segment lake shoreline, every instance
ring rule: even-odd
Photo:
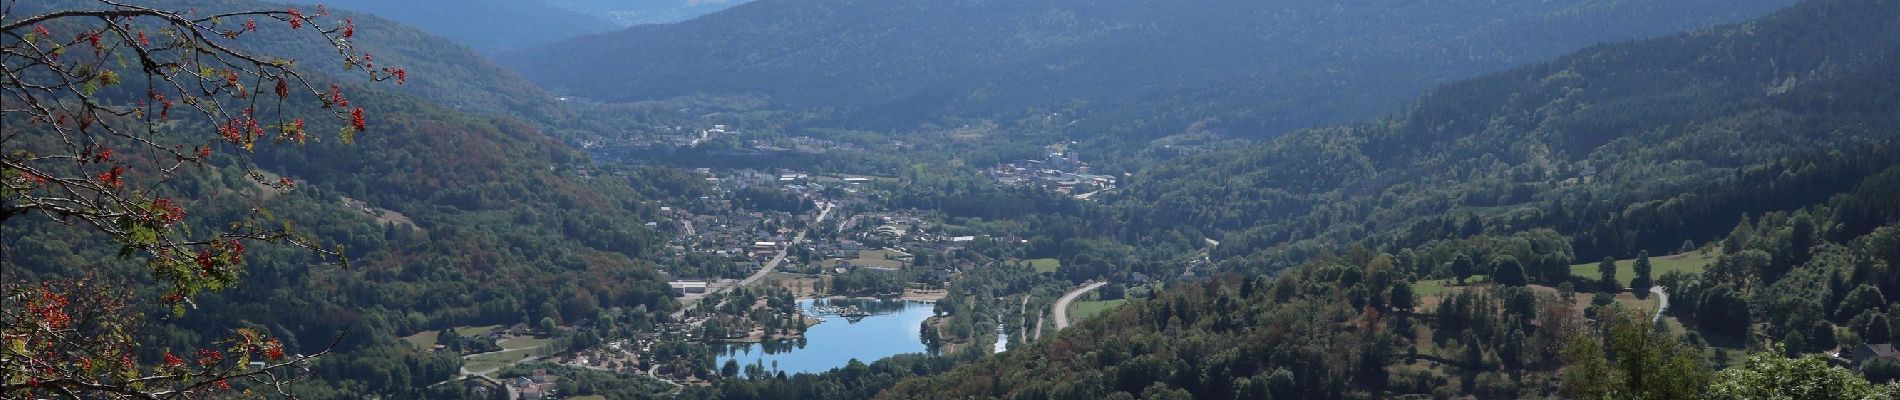
[[[911,301],[934,303],[941,300],[947,296],[947,291],[941,290],[928,291],[907,289],[903,295],[891,297],[869,296],[849,296],[841,295],[819,296],[806,296],[798,297],[797,300],[881,300],[890,301],[894,300]]]
[[[884,298],[857,296],[800,297],[799,302],[808,318],[823,319],[828,323],[810,325],[802,337],[785,340],[763,340],[755,342],[728,341],[718,351],[717,361],[723,365],[729,359],[748,365],[757,364],[771,365],[773,371],[783,370],[787,373],[820,372],[846,365],[852,359],[868,362],[898,354],[927,352],[918,332],[920,323],[934,314],[933,302],[914,298]],[[860,318],[848,318],[837,314],[840,310],[821,307],[861,307],[868,316]]]

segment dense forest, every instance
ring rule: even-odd
[[[1648,41],[1597,47],[1561,59],[1442,87],[1393,115],[1372,122],[1299,132],[1258,146],[1164,163],[1132,178],[1119,200],[1142,204],[1156,221],[1179,221],[1211,232],[1226,245],[1216,251],[1242,270],[1267,271],[1296,264],[1301,253],[1361,240],[1383,247],[1412,246],[1429,239],[1550,227],[1574,238],[1579,260],[1633,257],[1639,250],[1663,255],[1687,240],[1703,243],[1721,234],[1741,214],[1790,209],[1825,199],[1890,166],[1896,74],[1894,8],[1884,2],[1810,2],[1753,22]],[[1702,224],[1695,220],[1723,220],[1722,224]]]

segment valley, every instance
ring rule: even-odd
[[[0,185],[0,290],[7,292],[3,397],[214,397],[226,390],[312,398],[543,399],[696,399],[1883,398],[1900,395],[1900,307],[1900,82],[1900,2],[1881,0],[1369,2],[894,1],[353,1],[283,5],[246,0],[0,2],[6,103]]]

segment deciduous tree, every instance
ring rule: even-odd
[[[123,257],[144,261],[163,296],[157,299],[130,298],[123,284],[75,269],[62,281],[0,283],[5,300],[0,397],[139,398],[201,397],[228,390],[276,390],[306,374],[307,359],[286,356],[282,346],[255,329],[238,329],[224,339],[195,350],[146,348],[135,340],[140,303],[159,303],[183,314],[195,295],[236,286],[244,271],[247,244],[276,243],[303,248],[341,264],[342,248],[328,248],[258,208],[245,219],[189,226],[181,199],[169,196],[163,183],[178,175],[201,172],[214,152],[230,152],[242,158],[261,144],[300,143],[326,136],[307,132],[305,117],[342,126],[335,139],[345,141],[368,129],[364,109],[352,107],[338,86],[313,83],[291,61],[246,50],[242,40],[263,29],[305,32],[310,39],[334,48],[348,70],[374,80],[406,80],[403,69],[374,67],[369,56],[351,47],[355,28],[350,20],[330,17],[322,7],[306,12],[295,8],[228,12],[181,11],[105,0],[74,2],[74,7],[27,15],[17,0],[0,3],[0,61],[0,102],[0,222],[67,225],[103,234]],[[250,170],[245,175],[263,186],[288,191],[297,183]],[[139,354],[160,354],[157,360],[141,360]]]
[[[1630,286],[1633,293],[1640,298],[1647,298],[1650,289],[1653,285],[1653,266],[1647,251],[1641,251],[1634,263],[1634,276]]]

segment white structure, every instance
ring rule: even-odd
[[[683,296],[687,294],[702,294],[707,293],[709,285],[705,282],[695,281],[673,281],[668,284],[673,289],[675,296]]]

